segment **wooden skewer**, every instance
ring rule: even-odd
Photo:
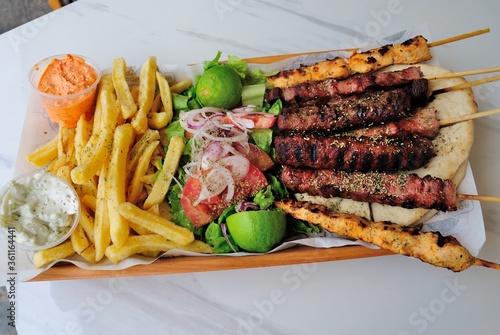
[[[490,32],[490,28],[486,28],[478,30],[468,33],[459,35],[441,40],[433,42],[427,44],[429,48],[430,48],[457,41],[471,37],[479,35]]]
[[[485,196],[468,194],[457,194],[457,198],[463,200],[473,200],[489,202],[496,202],[500,203],[500,197]]]
[[[457,123],[475,119],[489,116],[497,114],[500,114],[500,109],[493,109],[495,110],[491,110],[477,113],[454,117],[449,119],[439,121],[440,127],[449,126]]]
[[[330,52],[350,52],[354,53],[358,51],[360,49],[356,48],[347,48],[349,49],[327,50],[323,51],[307,52],[291,54],[285,54],[261,57],[245,58],[245,61],[249,63],[260,64],[266,64],[280,61],[288,58],[309,54],[318,54]]]
[[[443,74],[428,76],[424,76],[423,78],[428,80],[443,79],[462,77],[472,75],[489,73],[494,72],[500,72],[500,67],[492,67],[488,68],[474,70],[471,70],[459,72],[452,72]]]
[[[500,80],[500,75],[490,77],[481,79],[452,86],[432,91],[432,95],[434,95],[453,91],[460,90],[487,83],[495,81]]]
[[[292,54],[285,54],[269,56],[248,58],[245,58],[245,61],[249,63],[260,64],[265,64],[280,61],[289,58],[307,54],[319,54],[329,52],[349,52],[356,53],[360,48],[347,48],[345,49],[329,50],[309,52],[296,53]],[[429,48],[442,45],[486,33],[491,30],[488,28],[483,29],[464,34],[459,35],[441,40],[433,42],[427,44]]]
[[[480,266],[489,268],[497,270],[500,270],[500,264],[499,264],[481,259],[480,258],[476,258],[475,257],[473,266]]]

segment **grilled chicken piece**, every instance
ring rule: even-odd
[[[267,80],[272,86],[281,88],[294,86],[305,82],[323,80],[328,78],[339,79],[344,79],[356,73],[367,73],[373,71],[395,64],[413,64],[425,61],[432,58],[426,39],[421,36],[417,36],[400,44],[392,45],[388,45],[361,53],[357,53],[345,59],[341,58],[336,58],[332,60],[326,60],[310,66],[302,66],[296,69],[285,70],[273,76],[268,77]]]
[[[380,222],[373,222],[354,215],[335,213],[323,206],[305,202],[298,202],[290,199],[275,202],[276,206],[296,218],[316,225],[320,225],[327,231],[350,238],[361,240],[398,254],[414,257],[432,265],[449,269],[455,272],[462,271],[474,265],[489,267],[499,270],[500,265],[476,258],[452,236],[444,237],[439,232],[423,232],[415,228],[405,227],[390,223]]]

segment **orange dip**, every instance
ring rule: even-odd
[[[55,59],[50,63],[42,74],[38,86],[38,90],[49,95],[42,96],[42,101],[52,121],[64,127],[75,127],[81,115],[89,112],[93,106],[95,94],[95,86],[92,91],[84,92],[98,80],[98,75],[93,67],[86,63],[82,57],[67,54],[61,59]],[[81,92],[80,96],[75,94]]]
[[[38,87],[39,90],[45,93],[56,95],[67,95],[77,93],[91,86],[97,80],[97,73],[90,65],[86,64],[84,59],[77,56],[73,56],[68,54],[61,59],[55,59],[48,65],[41,78]]]

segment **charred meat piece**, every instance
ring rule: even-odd
[[[411,170],[418,168],[426,164],[434,154],[432,140],[416,136],[399,138],[371,137],[348,137],[326,136],[318,133],[310,134],[297,133],[276,136],[275,141],[276,161],[280,164],[301,167],[309,167],[319,169],[334,169],[346,171],[359,171],[363,172],[374,171],[388,171]]]
[[[347,58],[336,58],[332,60],[327,60],[308,66],[301,66],[296,69],[284,70],[273,76],[267,78],[268,83],[275,87],[290,87],[305,82],[322,80],[327,78],[340,79],[347,78],[357,73],[366,73],[377,70],[395,64],[414,64],[428,60],[432,58],[426,39],[421,36],[417,36],[400,44],[382,46],[382,47],[355,54]]]
[[[410,115],[413,107],[424,106],[428,100],[428,86],[426,80],[416,80],[409,86],[386,91],[369,92],[344,98],[339,97],[314,99],[305,101],[282,108],[276,124],[280,130],[338,130],[376,124]]]
[[[436,232],[424,232],[414,228],[400,226],[396,224],[384,222],[373,222],[353,215],[334,213],[323,206],[305,202],[299,202],[288,199],[276,202],[276,206],[296,218],[321,226],[328,231],[343,236],[364,241],[378,246],[384,249],[403,255],[414,257],[432,265],[449,269],[455,272],[462,271],[474,265],[484,266],[499,269],[500,267],[496,264],[475,258],[453,237],[445,237]]]
[[[346,96],[354,94],[358,94],[379,88],[393,88],[410,83],[412,81],[422,79],[422,73],[419,67],[410,67],[400,71],[384,72],[371,74],[361,74],[353,76],[343,80],[327,79],[319,81],[307,82],[291,87],[270,89],[266,94],[266,100],[271,103],[280,98],[284,101],[291,101],[295,99],[302,100],[321,97],[325,97]]]
[[[406,208],[417,208],[434,209],[444,211],[457,211],[456,191],[453,182],[429,176],[421,177],[415,174],[386,173],[372,172],[366,173],[321,169],[297,168],[283,166],[279,179],[293,192],[325,197],[341,197],[364,202],[377,203]]]
[[[377,137],[381,136],[386,137],[401,137],[408,136],[411,134],[422,136],[433,140],[439,132],[440,126],[439,122],[436,117],[436,111],[434,107],[428,106],[430,107],[421,108],[413,115],[371,127],[365,127],[340,133],[339,136],[364,137]]]

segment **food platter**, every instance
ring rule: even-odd
[[[168,253],[163,257],[156,259],[135,258],[129,262],[114,266],[107,264],[100,266],[79,266],[77,261],[70,263],[64,261],[49,265],[49,268],[35,270],[29,260],[30,254],[22,258],[21,265],[27,268],[22,280],[50,280],[96,278],[101,277],[150,275],[249,268],[351,259],[388,255],[392,253],[376,248],[367,248],[363,243],[332,237],[333,243],[325,243],[323,238],[304,239],[299,241],[292,241],[287,245],[277,249],[267,254],[239,254],[235,256],[245,256],[245,261],[231,255],[218,256],[210,255],[199,255],[186,252],[182,253]],[[30,102],[23,132],[22,141],[19,152],[16,175],[34,169],[24,159],[25,155],[52,139],[57,132],[57,126],[50,122],[41,105],[34,96]],[[484,240],[484,230],[479,204],[469,201],[464,210],[453,216],[456,221],[465,220],[473,224],[473,229],[468,225],[463,225],[476,232],[474,241],[470,242],[478,252]],[[293,62],[294,57],[299,57],[301,62],[305,61],[302,56],[292,55],[282,55],[249,59],[248,62],[254,64],[265,64],[277,67],[285,66],[280,60],[289,65]],[[469,168],[466,175],[465,189],[466,193],[474,193],[475,189],[472,173]],[[315,61],[322,58],[331,57],[331,52],[324,54],[315,54],[311,56]],[[166,65],[164,72],[176,75],[175,71]],[[441,220],[449,220],[446,216]]]

